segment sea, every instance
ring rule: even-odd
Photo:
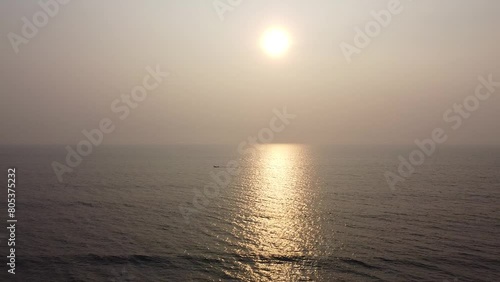
[[[400,156],[407,159],[416,146],[339,146],[288,144],[267,144],[244,150],[231,145],[147,145],[142,146],[104,145],[96,148],[62,175],[62,183],[58,180],[53,167],[54,161],[66,166],[66,146],[0,146],[1,179],[4,187],[0,201],[2,228],[0,233],[1,281],[327,281],[500,281],[500,148],[484,146],[441,146],[391,188],[386,179],[387,171],[399,175]],[[8,229],[7,176],[9,168],[15,168],[15,274],[8,273],[11,247],[7,245],[12,235]]]

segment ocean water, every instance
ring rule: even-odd
[[[394,191],[390,189],[384,177],[386,170],[397,171],[398,155],[407,156],[415,147],[320,147],[290,144],[261,145],[256,153],[240,155],[234,146],[103,146],[98,148],[59,183],[51,167],[53,161],[64,162],[65,146],[26,146],[0,147],[3,184],[7,182],[7,167],[16,167],[16,217],[16,276],[7,274],[5,230],[1,239],[2,281],[386,281],[500,281],[500,148],[442,147]],[[225,177],[229,160],[237,160],[239,173]],[[215,182],[213,174],[228,185],[209,186]],[[7,209],[5,192],[0,204]],[[6,211],[1,217],[6,227]]]

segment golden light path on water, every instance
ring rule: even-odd
[[[241,188],[242,205],[241,210],[241,222],[237,223],[242,227],[242,234],[234,234],[240,238],[245,251],[240,254],[244,256],[250,254],[250,263],[241,265],[246,273],[240,278],[247,280],[250,276],[252,281],[293,281],[299,278],[305,279],[315,277],[309,268],[303,266],[307,259],[315,254],[314,247],[319,239],[317,227],[311,214],[314,190],[311,186],[316,182],[311,179],[310,162],[308,148],[300,145],[276,144],[261,146],[260,153],[249,161],[249,165],[242,176]]]

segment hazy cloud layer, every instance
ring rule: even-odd
[[[442,113],[474,92],[478,76],[492,74],[500,82],[500,16],[500,2],[493,0],[404,1],[404,10],[351,64],[347,63],[339,47],[341,41],[351,42],[355,35],[354,29],[371,19],[370,11],[383,9],[389,1],[278,1],[258,0],[244,1],[221,21],[210,1],[73,1],[61,7],[57,14],[27,43],[19,46],[19,54],[15,53],[8,37],[9,32],[22,34],[23,17],[31,18],[40,8],[37,1],[4,1],[0,2],[1,61],[0,144],[71,144],[83,138],[80,131],[97,127],[101,118],[114,115],[110,108],[111,102],[141,83],[146,67],[159,65],[173,75],[149,96],[104,142],[110,144],[237,143],[267,124],[274,108],[285,106],[298,117],[274,142],[390,144],[412,143],[414,139],[428,136],[433,128],[442,125]],[[500,88],[450,139],[450,143],[500,144]],[[259,36],[266,28],[277,24],[286,28],[293,37],[293,45],[288,54],[280,60],[271,60],[258,47]]]

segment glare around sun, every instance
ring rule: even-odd
[[[261,38],[261,47],[266,54],[270,56],[275,58],[283,56],[289,48],[290,44],[290,38],[287,32],[280,28],[270,28],[264,32]]]

